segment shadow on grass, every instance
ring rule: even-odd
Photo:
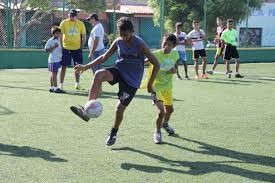
[[[196,153],[208,155],[219,156],[235,159],[247,163],[261,165],[273,167],[275,167],[275,158],[266,156],[258,155],[247,153],[240,152],[228,149],[215,146],[202,142],[185,138],[176,134],[172,136],[169,137],[171,137],[178,138],[189,142],[198,144],[200,149],[203,149],[201,150],[197,150],[191,149],[184,147],[178,146],[178,145],[167,142],[165,142],[165,144],[188,151],[190,151]]]
[[[112,150],[119,151],[128,151],[141,154],[145,156],[149,157],[171,166],[171,168],[164,167],[160,166],[154,166],[137,164],[129,163],[122,163],[121,168],[125,170],[135,169],[139,171],[150,173],[161,173],[164,171],[168,171],[176,173],[191,175],[195,176],[198,175],[202,175],[217,172],[225,173],[239,176],[247,178],[254,180],[271,182],[275,182],[275,175],[273,174],[254,171],[245,169],[230,165],[230,163],[238,163],[236,164],[245,163],[250,163],[251,161],[246,162],[246,158],[239,158],[234,155],[232,156],[227,155],[233,150],[230,150],[213,146],[215,150],[213,150],[214,153],[209,153],[209,155],[213,155],[220,154],[226,157],[231,157],[242,161],[217,161],[213,162],[195,161],[179,161],[171,160],[165,157],[148,152],[143,151],[128,147],[117,148],[113,148]],[[178,148],[190,151],[197,153],[202,153],[200,152],[169,143],[164,143]],[[253,159],[257,159],[259,157],[266,158],[265,161],[271,160],[274,161],[269,157],[265,157],[257,155],[248,154],[248,156],[253,156]],[[248,153],[244,153],[233,151],[237,155],[244,156]],[[216,150],[215,147],[223,151],[223,153],[215,153]],[[256,164],[262,164],[257,161]],[[252,163],[256,163],[253,160]],[[206,144],[210,147],[211,145]],[[184,168],[185,169],[179,169]]]
[[[47,161],[56,162],[68,162],[68,160],[64,159],[58,157],[54,154],[49,151],[41,150],[43,149],[34,148],[27,146],[21,146],[9,145],[0,143],[0,155],[12,156],[28,158],[41,158]]]
[[[15,86],[5,85],[0,85],[0,88],[6,88],[19,89],[28,90],[41,91],[45,91],[50,92],[47,90],[38,88],[26,87]]]
[[[0,115],[9,115],[14,113],[15,112],[5,107],[0,105]]]
[[[226,81],[226,80],[221,81],[208,79],[206,80],[196,80],[196,82],[205,83],[214,83],[219,84],[234,85],[243,85],[247,86],[251,84],[237,82],[233,82],[236,80],[230,80]]]

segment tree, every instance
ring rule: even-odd
[[[250,14],[253,10],[260,9],[263,0],[241,0],[237,1],[217,0],[207,0],[207,17],[206,24],[208,28],[205,30],[210,36],[214,36],[215,32],[216,24],[216,20],[215,22],[217,16],[222,16],[226,19],[229,18],[233,18],[237,23],[245,19],[248,13]],[[204,0],[195,0],[197,1],[191,0],[165,0],[165,29],[169,31],[174,31],[174,24],[179,21],[183,22],[183,30],[187,32],[191,30],[192,21],[196,19],[201,21],[201,25],[203,25],[204,7]],[[159,25],[160,13],[160,0],[148,0],[149,4],[154,10],[155,14],[154,15],[154,21],[156,25]],[[249,5],[249,11],[243,11],[247,9],[247,2],[249,2],[248,7]]]
[[[75,8],[82,9],[87,12],[91,10],[91,8],[94,12],[98,12],[104,10],[106,5],[104,1],[100,0],[41,0],[0,0],[0,10],[5,10],[0,12],[0,25],[7,25],[6,18],[7,14],[6,12],[10,11],[12,15],[12,20],[13,29],[11,34],[13,35],[13,47],[21,47],[22,36],[27,30],[32,28],[36,24],[44,24],[47,22],[43,22],[43,19],[51,18],[56,10],[64,6],[62,3],[65,2],[65,9],[71,8]],[[1,26],[0,31],[0,40],[2,45],[7,45],[7,32],[4,28],[4,26]]]

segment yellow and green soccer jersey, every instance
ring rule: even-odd
[[[81,34],[86,34],[86,31],[85,26],[83,22],[77,19],[74,21],[69,20],[71,19],[67,19],[61,22],[63,23],[60,24],[60,28],[63,35],[63,41],[62,39],[63,46],[65,49],[72,50],[76,50],[80,49],[81,45]]]
[[[176,66],[175,65],[178,59],[179,59],[179,55],[177,51],[175,50],[170,50],[172,51],[168,54],[163,54],[165,53],[161,50],[157,50],[153,52],[154,55],[157,59],[160,65],[160,69],[153,84],[153,86],[156,91],[167,90],[172,90],[173,76],[174,75],[170,73],[166,73],[172,68]],[[153,68],[153,66],[150,62],[149,67],[149,73],[148,77],[150,78]]]

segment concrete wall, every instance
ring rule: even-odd
[[[46,68],[47,66],[48,55],[45,51],[38,49],[0,49],[0,69],[24,68]],[[275,48],[240,48],[239,50],[241,61],[244,63],[267,62],[275,62]],[[208,59],[208,63],[213,63],[213,58],[216,51],[214,48],[207,49]],[[117,55],[113,55],[108,61],[104,63],[104,66],[108,66],[112,65],[115,61]],[[189,64],[193,64],[192,57],[192,51],[189,49],[187,49],[187,56]],[[84,53],[83,58],[84,56],[84,63],[88,63],[88,50],[84,50],[83,53]]]

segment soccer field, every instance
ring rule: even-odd
[[[210,79],[204,80],[193,80],[193,66],[189,66],[191,81],[174,79],[174,103],[175,111],[171,118],[171,125],[176,131],[176,136],[169,136],[163,131],[165,143],[160,145],[153,144],[153,133],[155,129],[155,109],[152,105],[149,95],[143,90],[139,90],[136,96],[127,109],[122,124],[118,133],[117,143],[109,148],[105,144],[105,140],[110,129],[117,100],[116,94],[118,86],[112,87],[107,83],[103,85],[104,92],[99,100],[103,105],[103,115],[86,123],[72,113],[69,108],[72,105],[82,105],[86,103],[92,72],[82,73],[81,84],[85,90],[74,91],[73,70],[69,69],[66,76],[65,85],[66,94],[48,93],[48,86],[49,74],[46,69],[0,70],[0,182],[7,183],[38,182],[63,183],[102,182],[165,182],[169,183],[180,182],[208,182],[212,183],[229,182],[275,182],[275,63],[268,64],[242,64],[240,72],[246,77],[242,79],[227,79],[224,73],[224,65],[218,65],[219,74],[209,75]],[[184,68],[180,66],[180,73]]]

